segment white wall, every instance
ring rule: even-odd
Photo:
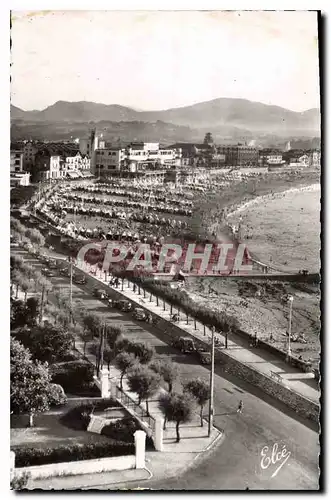
[[[15,473],[19,475],[25,472],[30,474],[31,479],[54,477],[64,475],[74,475],[105,472],[126,470],[131,469],[135,469],[136,465],[136,459],[135,455],[127,455],[129,456],[111,457],[98,459],[69,462],[65,462],[56,464],[49,464],[40,466],[24,467],[15,469]]]

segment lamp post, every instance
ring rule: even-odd
[[[70,258],[70,295],[69,299],[70,307],[70,314],[71,322],[73,322],[72,302],[72,294],[73,276],[73,262],[71,256]]]
[[[211,362],[210,383],[209,405],[208,433],[208,437],[210,437],[211,432],[213,425],[214,403],[214,369],[215,347],[215,342],[214,344],[215,336],[215,329],[216,328],[212,327],[211,332],[212,332],[211,353]]]
[[[289,317],[288,336],[288,357],[292,356],[291,355],[291,335],[292,317],[292,311],[293,301],[293,297],[291,294],[288,298],[289,308]]]

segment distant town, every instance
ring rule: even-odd
[[[210,133],[206,134],[202,143],[177,143],[162,148],[158,142],[132,142],[128,144],[112,144],[92,130],[89,137],[80,138],[70,141],[57,142],[30,140],[25,140],[11,144],[10,159],[10,186],[26,186],[33,182],[83,178],[91,176],[104,177],[110,176],[138,178],[162,176],[166,182],[189,182],[197,180],[204,171],[239,169],[243,167],[257,174],[262,172],[316,168],[320,167],[321,153],[319,149],[291,149],[291,142],[287,142],[282,149],[256,147],[253,141],[244,144],[240,143],[233,145],[215,144]]]

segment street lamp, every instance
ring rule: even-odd
[[[293,300],[293,296],[291,295],[289,295],[287,299],[287,301],[289,304],[289,317],[288,336],[288,355],[290,358],[291,354],[291,335],[292,317],[292,312]]]
[[[211,351],[211,362],[210,383],[209,405],[208,433],[208,437],[210,437],[211,432],[213,425],[214,403],[214,369],[215,347],[215,330],[214,326],[211,330],[212,334]]]

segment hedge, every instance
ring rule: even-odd
[[[55,364],[51,366],[52,382],[60,385],[64,388],[65,392],[75,392],[80,391],[80,392],[88,387],[93,383],[94,369],[93,365],[85,361],[79,360],[75,361],[71,361]]]
[[[104,400],[90,402],[86,403],[80,404],[72,408],[65,414],[61,417],[60,421],[65,425],[70,428],[77,430],[87,430],[90,420],[90,415],[92,411],[101,411],[107,408],[112,407],[112,408],[121,406],[114,400],[110,399],[102,399]],[[110,436],[115,438],[119,435],[115,436]]]
[[[16,467],[24,467],[42,465],[57,463],[101,458],[135,454],[135,446],[131,443],[127,443],[109,439],[109,442],[103,443],[80,444],[62,445],[55,448],[12,448],[16,455],[15,460]]]

